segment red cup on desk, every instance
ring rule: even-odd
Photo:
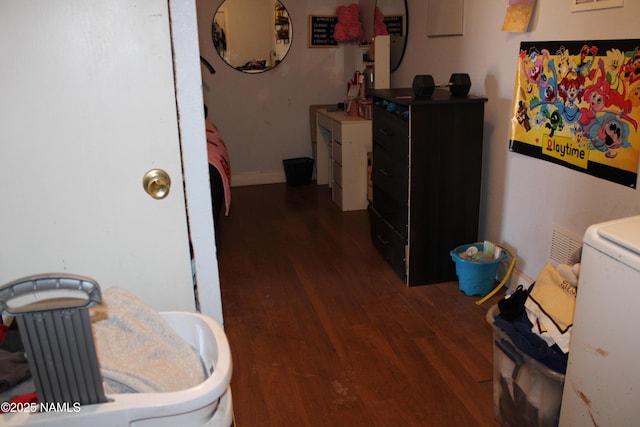
[[[350,116],[359,116],[358,105],[357,100],[355,99],[351,99],[349,105],[349,109],[348,111]]]

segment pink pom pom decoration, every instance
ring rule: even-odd
[[[374,16],[374,32],[375,36],[384,35],[389,35],[386,24],[384,22],[384,16],[379,8],[376,5]]]
[[[338,23],[336,23],[334,30],[334,39],[338,42],[345,42],[360,41],[364,35],[362,24],[359,17],[359,4],[352,4],[348,6],[341,6],[337,8]]]

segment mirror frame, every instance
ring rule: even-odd
[[[274,65],[263,68],[255,69],[242,69],[241,66],[235,66],[228,62],[223,55],[218,49],[216,39],[217,39],[216,18],[219,12],[223,11],[228,14],[228,4],[234,0],[223,0],[216,9],[213,16],[211,24],[211,39],[216,53],[223,62],[231,68],[237,71],[247,74],[261,74],[277,67],[286,57],[290,51],[293,39],[293,27],[291,17],[287,9],[282,0],[277,0],[278,2],[286,13],[287,24],[287,33],[286,44],[288,47],[280,59]],[[276,16],[274,8],[273,18],[275,26],[282,25],[275,22]],[[275,51],[270,51],[269,54],[270,56]],[[274,28],[274,33],[278,32],[276,28]],[[274,37],[276,44],[278,39]],[[251,62],[249,60],[245,65]],[[228,43],[227,39],[224,43]]]
[[[405,16],[404,23],[405,26],[404,31],[404,39],[402,45],[402,49],[396,64],[391,64],[390,71],[391,73],[397,70],[401,64],[404,58],[406,50],[409,30],[409,15],[408,4],[407,0],[401,0],[404,5]],[[376,7],[378,7],[378,3],[379,2],[375,1]],[[382,11],[384,16],[384,11],[380,10]]]

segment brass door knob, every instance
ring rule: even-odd
[[[144,190],[152,197],[155,199],[164,199],[169,193],[171,185],[171,179],[167,172],[161,169],[153,169],[144,174],[142,183]]]

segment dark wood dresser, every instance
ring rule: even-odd
[[[478,237],[478,222],[481,182],[484,106],[486,98],[471,96],[462,97],[452,96],[448,90],[436,89],[431,98],[414,98],[412,88],[377,90],[373,92],[373,164],[371,175],[374,199],[369,207],[372,239],[381,254],[409,286],[437,283],[456,280],[455,266],[449,252],[459,245],[476,242]]]

